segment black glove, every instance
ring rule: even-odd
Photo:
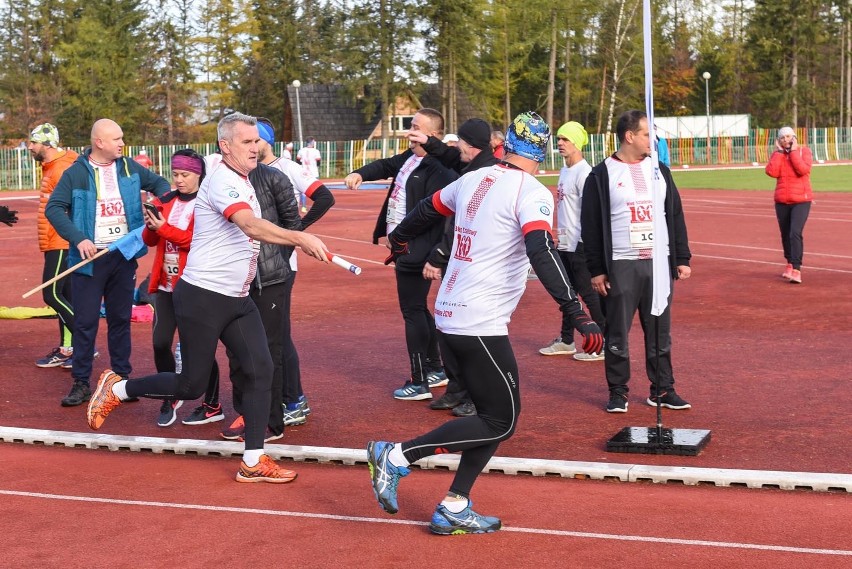
[[[0,222],[4,223],[10,227],[18,221],[17,214],[18,212],[15,210],[9,210],[7,206],[0,206]]]
[[[390,253],[384,261],[385,266],[391,263],[395,263],[398,258],[409,253],[408,242],[401,241],[392,233],[388,236],[388,240],[390,249]]]
[[[572,317],[572,326],[584,337],[583,348],[584,353],[601,353],[603,348],[604,341],[602,333],[599,327],[586,313],[581,313]]]

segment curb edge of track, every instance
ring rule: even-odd
[[[852,493],[852,474],[796,472],[664,466],[633,464],[568,461],[494,456],[486,466],[484,472],[512,475],[550,476],[575,479],[610,480],[627,482],[679,483],[687,486],[710,485],[725,487],[738,487]],[[242,456],[244,444],[240,442],[137,436],[126,436],[19,428],[0,426],[0,441],[7,442],[76,448],[142,451],[183,455],[218,456]],[[367,465],[367,455],[364,449],[268,444],[264,447],[267,454],[276,459],[287,459],[299,462],[332,463],[347,465]],[[460,458],[456,455],[430,456],[414,465],[422,469],[456,470]]]

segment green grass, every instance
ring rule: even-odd
[[[765,166],[743,169],[697,170],[692,171],[675,168],[673,172],[673,177],[678,188],[744,190],[775,190],[775,180],[766,175]],[[829,166],[815,165],[811,172],[811,184],[815,192],[852,192],[852,165],[833,165]]]
[[[673,175],[675,182],[679,189],[713,189],[736,190],[773,190],[775,186],[775,180],[765,175],[764,166],[738,169],[726,168],[715,170],[685,170],[677,167],[673,169]],[[811,173],[811,183],[815,192],[852,192],[852,165],[833,165],[829,166],[815,165]],[[558,176],[548,175],[537,178],[544,184],[550,186],[555,186],[558,180]]]

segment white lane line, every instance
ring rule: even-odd
[[[780,248],[760,247],[744,245],[718,243],[695,241],[690,240],[690,245],[696,244],[699,245],[705,245],[717,247],[735,248],[752,250],[767,251],[774,253],[781,253]],[[841,255],[824,253],[820,253],[808,251],[807,256],[819,256],[846,259],[852,259],[852,255]]]
[[[564,531],[506,527],[505,531],[574,537],[598,539],[683,545],[743,549],[829,555],[852,556],[852,551],[816,548],[810,548],[731,542],[724,542],[641,536]]]
[[[4,201],[25,200],[30,200],[37,199],[40,197],[37,195],[35,196],[24,196],[4,197],[0,197],[0,201]]]
[[[380,245],[375,245],[370,241],[341,237],[327,234],[313,233],[316,236],[325,239],[331,239],[348,242],[369,245],[377,247],[380,247]]]
[[[778,261],[764,261],[729,257],[709,255],[699,254],[692,254],[693,258],[702,258],[728,261],[746,263],[750,263],[770,265],[778,265]],[[807,271],[821,271],[841,273],[848,274],[852,274],[852,270],[838,269],[811,266],[810,264],[806,266]]]
[[[400,525],[427,526],[426,522],[411,520],[354,516],[349,516],[280,510],[173,503],[102,498],[6,490],[0,490],[0,495],[16,496],[30,498],[120,505],[251,514],[257,515],[321,519],[338,521]],[[732,542],[725,542],[614,534],[553,530],[538,528],[504,527],[502,531],[554,536],[668,544],[692,546],[771,551],[823,555],[852,556],[852,550],[843,550]]]
[[[775,216],[771,214],[755,213],[747,213],[736,210],[721,210],[717,211],[709,210],[700,210],[688,208],[683,208],[688,216],[699,214],[707,215],[733,216],[771,219],[776,220]],[[852,223],[852,219],[841,219],[825,217],[810,214],[807,221],[833,222],[846,223]]]

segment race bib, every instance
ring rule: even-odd
[[[631,221],[629,227],[629,236],[631,249],[648,249],[653,247],[653,206],[651,201],[643,201],[630,205]]]
[[[105,245],[113,242],[128,234],[128,228],[122,200],[120,199],[109,199],[99,200],[97,206],[98,215],[96,216],[95,235],[95,241],[96,245]]]

